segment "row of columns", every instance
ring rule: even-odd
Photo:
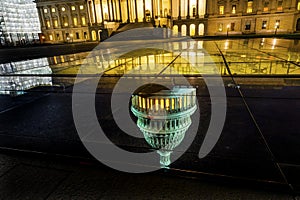
[[[142,22],[147,20],[146,11],[152,14],[151,19],[162,17],[165,18],[168,16],[177,17],[177,16],[172,15],[172,12],[178,11],[178,19],[181,19],[183,17],[189,19],[191,13],[191,9],[195,9],[195,15],[194,17],[198,18],[200,13],[199,12],[199,1],[201,1],[201,14],[205,14],[205,0],[195,0],[194,5],[190,5],[192,0],[169,0],[165,1],[161,0],[108,0],[104,1],[100,0],[88,0],[87,3],[88,10],[90,21],[95,24],[100,23],[104,23],[104,21],[110,21],[133,22],[137,22],[142,18],[138,16],[143,16]],[[182,13],[186,11],[186,15]],[[182,4],[185,8],[183,10]],[[106,10],[109,13],[105,13]],[[196,6],[192,8],[191,6]],[[141,8],[142,3],[142,10]]]
[[[172,130],[174,131],[186,126],[186,125],[190,123],[190,119],[187,117],[183,117],[185,118],[177,118],[169,120],[153,120],[149,121],[149,119],[145,118],[139,118],[139,119],[142,123],[142,124],[144,131],[154,131],[152,130],[161,131],[168,131]]]
[[[181,96],[173,98],[154,98],[156,99],[150,98],[145,98],[137,95],[132,98],[132,105],[140,111],[144,112],[148,112],[150,110],[155,112],[156,111],[160,111],[164,110],[172,112],[173,111],[181,110],[185,110],[189,108],[194,105],[195,105],[195,95],[194,97],[192,93],[190,94],[182,94]]]
[[[122,21],[121,2],[121,0],[107,0],[106,3],[107,9],[107,13],[103,13],[105,12],[104,6],[104,1],[100,0],[88,0],[87,3],[88,12],[89,18],[91,23],[94,24],[104,23],[104,21]]]

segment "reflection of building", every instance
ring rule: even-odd
[[[295,31],[300,31],[300,0],[288,0],[290,1],[282,0],[211,0],[207,2],[208,25],[207,34],[210,35],[241,34],[249,34],[251,33],[262,34],[293,33]]]
[[[42,75],[53,74],[49,66],[47,58],[41,58],[39,59],[29,60],[25,61],[13,62],[4,64],[0,64],[0,94],[5,94],[16,95],[24,93],[24,91],[34,87],[47,85],[46,86],[52,85],[52,78],[47,76],[43,77],[38,75]]]
[[[93,41],[104,39],[122,23],[128,23],[151,22],[155,26],[161,26],[173,28],[175,32],[179,31],[184,35],[202,35],[205,33],[204,28],[206,25],[206,20],[204,19],[206,7],[206,0],[100,0],[75,0],[71,1],[45,0],[35,0],[38,10],[42,26],[42,30],[48,42],[59,42],[71,40],[74,41],[82,41],[86,40]]]
[[[175,147],[177,147],[182,141],[188,128],[192,122],[190,116],[194,113],[197,108],[196,99],[196,89],[192,88],[182,88],[176,87],[171,90],[157,85],[153,85],[149,87],[145,87],[135,95],[132,96],[132,104],[131,109],[134,115],[138,117],[137,125],[143,133],[146,141],[154,148],[156,149],[160,156],[160,163],[162,167],[166,167],[171,163],[170,156]]]
[[[39,40],[38,33],[41,32],[38,18],[38,14],[35,8],[35,4],[30,0],[1,0],[0,7],[0,45],[24,45],[30,43],[35,42]]]

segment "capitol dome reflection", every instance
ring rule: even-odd
[[[173,151],[183,140],[186,132],[192,123],[191,116],[197,109],[196,98],[196,89],[191,87],[179,87],[177,86],[172,89],[169,89],[163,86],[153,84],[145,86],[134,94],[131,99],[131,112],[138,118],[137,125],[143,134],[145,139],[150,146],[157,150],[157,152],[160,156],[160,163],[162,168],[168,167],[171,163],[170,155]]]

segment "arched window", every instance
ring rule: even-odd
[[[204,25],[202,22],[200,25],[199,23],[198,31],[198,35],[203,36],[204,34]]]
[[[92,33],[92,40],[95,41],[97,40],[97,34],[95,30],[94,30],[90,33]]]
[[[195,24],[191,24],[190,27],[190,36],[195,36]]]
[[[68,18],[65,14],[65,16],[63,16],[63,26],[66,27],[70,24],[68,22]]]
[[[187,27],[184,23],[181,27],[181,34],[182,36],[186,36],[187,28]]]
[[[73,24],[74,26],[78,26],[78,19],[77,15],[74,15],[73,18]]]
[[[175,25],[173,27],[173,36],[178,36],[178,27],[179,26]]]

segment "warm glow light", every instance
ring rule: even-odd
[[[82,25],[86,25],[86,18],[84,16],[81,18],[82,24]]]
[[[252,0],[248,0],[247,7],[247,13],[252,13],[253,11],[253,7],[252,9],[253,5],[253,1]]]
[[[219,14],[222,15],[224,14],[224,6],[219,6]]]
[[[160,108],[163,109],[164,109],[164,99],[160,99]]]
[[[74,26],[77,26],[78,24],[78,22],[77,17],[74,17],[73,20]]]
[[[58,26],[58,20],[54,20],[54,27],[57,28]]]
[[[272,49],[276,49],[275,48],[277,41],[277,39],[275,39],[277,38],[273,39],[272,45]]]
[[[229,45],[229,41],[227,40],[226,40],[224,45],[224,49],[227,50]]]
[[[169,99],[166,99],[165,104],[166,102],[166,110],[169,110],[170,106],[170,102]]]

